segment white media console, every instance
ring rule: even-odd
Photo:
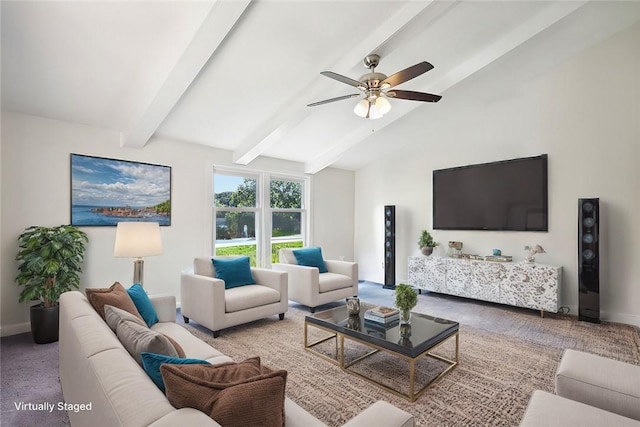
[[[539,310],[543,317],[545,311],[557,313],[562,267],[557,267],[534,263],[495,262],[491,261],[423,256],[410,256],[408,262],[408,277],[409,285],[417,289],[499,303],[509,305]]]

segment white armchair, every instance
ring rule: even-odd
[[[358,265],[354,262],[331,260],[324,260],[328,272],[320,273],[318,268],[299,265],[291,248],[284,248],[279,251],[279,263],[271,265],[274,270],[288,273],[289,289],[289,299],[308,306],[313,314],[317,306],[352,296],[358,296]]]
[[[278,314],[281,321],[288,308],[288,287],[287,272],[252,267],[251,272],[256,281],[256,284],[225,289],[225,281],[216,278],[214,267],[210,257],[199,257],[194,259],[194,273],[181,273],[181,312],[186,324],[191,319],[211,330],[215,339],[219,336],[220,330]]]

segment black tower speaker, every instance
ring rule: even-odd
[[[384,264],[385,276],[384,289],[395,289],[395,209],[395,205],[388,205],[384,207],[384,246],[385,260]]]
[[[599,284],[599,198],[590,198],[588,199],[579,199],[578,214],[578,250],[579,296],[579,320],[596,323],[600,323]]]

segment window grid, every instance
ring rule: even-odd
[[[258,266],[268,267],[273,262],[277,262],[277,248],[285,246],[302,247],[308,239],[307,233],[309,217],[308,213],[309,177],[289,176],[264,172],[237,171],[220,168],[214,168],[214,199],[215,201],[216,176],[232,176],[243,178],[256,179],[255,207],[240,207],[218,206],[214,203],[213,212],[214,225],[213,230],[213,254],[219,254],[218,235],[217,217],[219,212],[242,213],[255,213],[255,254],[252,262]],[[299,208],[271,207],[271,181],[282,181],[300,184]],[[291,214],[299,214],[299,232],[300,239],[279,239],[273,236],[273,216],[278,213]],[[224,242],[223,246],[230,246]]]

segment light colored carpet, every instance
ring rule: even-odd
[[[576,321],[575,317],[548,314],[542,319],[537,312],[433,294],[422,294],[415,311],[460,322],[460,365],[434,384],[413,404],[343,371],[338,367],[303,349],[303,321],[308,312],[292,304],[283,322],[274,317],[224,330],[216,340],[203,328],[190,324],[185,326],[194,334],[237,361],[258,355],[267,366],[288,370],[287,393],[290,398],[327,424],[333,426],[341,425],[377,400],[385,400],[415,415],[418,426],[518,426],[532,391],[539,389],[552,392],[554,388],[554,375],[564,349],[573,348],[640,365],[640,329],[631,326],[608,323],[598,325]],[[384,354],[378,354],[357,367],[372,375],[382,375],[385,381],[393,385],[406,384],[407,363]],[[419,365],[418,383],[424,383],[431,374],[432,358],[425,358]],[[453,359],[454,339],[437,351],[445,356]],[[354,345],[349,352],[349,357],[354,357],[363,350]]]

